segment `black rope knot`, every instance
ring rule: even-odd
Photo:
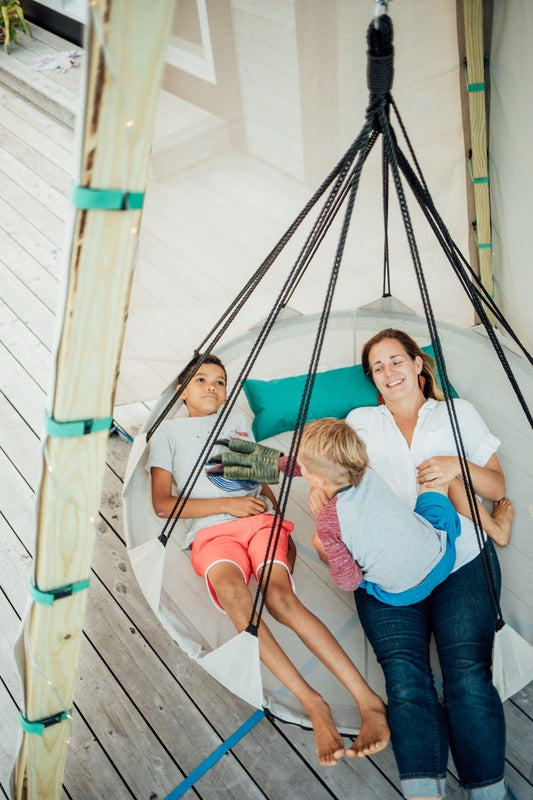
[[[369,25],[367,32],[367,84],[370,95],[369,102],[366,112],[367,119],[372,118],[375,131],[382,132],[382,125],[380,119],[382,109],[388,114],[388,108],[392,99],[390,92],[392,87],[394,70],[393,53],[393,28],[391,19],[386,15],[381,15],[376,27],[373,22]]]
[[[374,56],[368,52],[367,63],[367,84],[371,97],[376,96],[383,97],[389,94],[392,86],[394,70],[393,55],[381,56]]]

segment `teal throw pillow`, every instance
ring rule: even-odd
[[[268,438],[284,431],[293,430],[296,422],[307,375],[300,375],[268,381],[249,379],[244,384],[244,391],[254,416],[252,428],[255,437],[258,441]],[[308,421],[332,416],[343,419],[354,406],[377,405],[377,393],[373,382],[364,373],[361,364],[317,373],[314,385],[307,417]]]
[[[300,375],[267,381],[263,380],[247,379],[243,388],[254,417],[252,428],[255,438],[260,441],[285,431],[293,430],[295,426],[307,375]],[[374,406],[378,404],[378,393],[372,381],[364,372],[361,363],[352,366],[320,372],[316,376],[307,417],[307,421],[328,417],[344,418],[354,408],[364,406]],[[433,348],[428,346],[421,349],[433,356]],[[457,396],[455,390],[451,387],[452,396]]]

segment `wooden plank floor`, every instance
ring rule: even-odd
[[[77,800],[128,798],[155,800],[163,798],[252,714],[250,708],[228,693],[183,654],[158,623],[136,585],[125,551],[120,496],[129,443],[115,435],[110,440],[100,515],[95,527],[96,543],[69,750],[64,778],[63,797]],[[16,751],[22,693],[12,651],[26,600],[33,551],[34,505],[42,462],[39,442],[49,378],[73,154],[72,129],[0,85],[0,286],[0,466],[2,478],[0,526],[0,633],[1,641],[0,722],[0,796],[9,797],[9,774]],[[371,759],[344,762],[329,770],[317,767],[311,733],[264,719],[187,793],[186,797],[252,799],[257,798],[346,798],[391,800],[401,797],[391,749]],[[533,690],[532,685],[505,704],[508,727],[507,772],[518,800],[532,798]],[[160,249],[170,248],[167,218],[148,217],[142,233]],[[132,433],[146,412],[140,403],[118,406],[115,417]],[[40,52],[69,47],[43,31],[31,45]],[[463,797],[450,762],[449,798]],[[61,96],[61,74],[47,74],[46,85],[57,84]],[[65,87],[75,94],[75,75],[66,72]],[[169,190],[163,186],[159,189],[168,205]]]

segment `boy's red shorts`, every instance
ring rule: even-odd
[[[211,567],[218,563],[229,562],[238,566],[242,573],[246,584],[248,585],[252,572],[257,579],[258,570],[265,564],[266,552],[274,518],[272,514],[263,513],[218,524],[202,530],[196,535],[191,548],[191,562],[196,574],[206,578],[207,586],[216,606],[220,609],[215,593],[208,579],[207,573]],[[289,570],[287,562],[288,538],[295,525],[287,520],[283,520],[277,544],[273,558],[275,562],[283,565]]]

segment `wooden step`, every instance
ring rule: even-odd
[[[32,37],[17,31],[18,42],[12,45],[10,55],[2,54],[0,61],[0,83],[28,101],[56,120],[73,130],[79,109],[81,91],[83,51],[66,40],[31,23]],[[153,141],[149,177],[155,180],[160,180],[185,168],[225,151],[229,148],[229,133],[226,121],[166,91],[161,89]],[[63,72],[58,69],[37,70],[38,58],[57,55],[70,50],[81,54],[78,60],[79,65]]]
[[[31,37],[17,29],[17,43],[12,43],[9,56],[3,52],[0,61],[0,82],[18,95],[29,101],[51,117],[70,128],[74,127],[79,108],[82,71],[81,67],[77,66],[62,72],[58,69],[36,70],[40,58],[58,55],[67,51],[82,53],[81,49],[64,39],[39,27],[35,23],[30,23]],[[83,53],[77,61],[81,64]]]

